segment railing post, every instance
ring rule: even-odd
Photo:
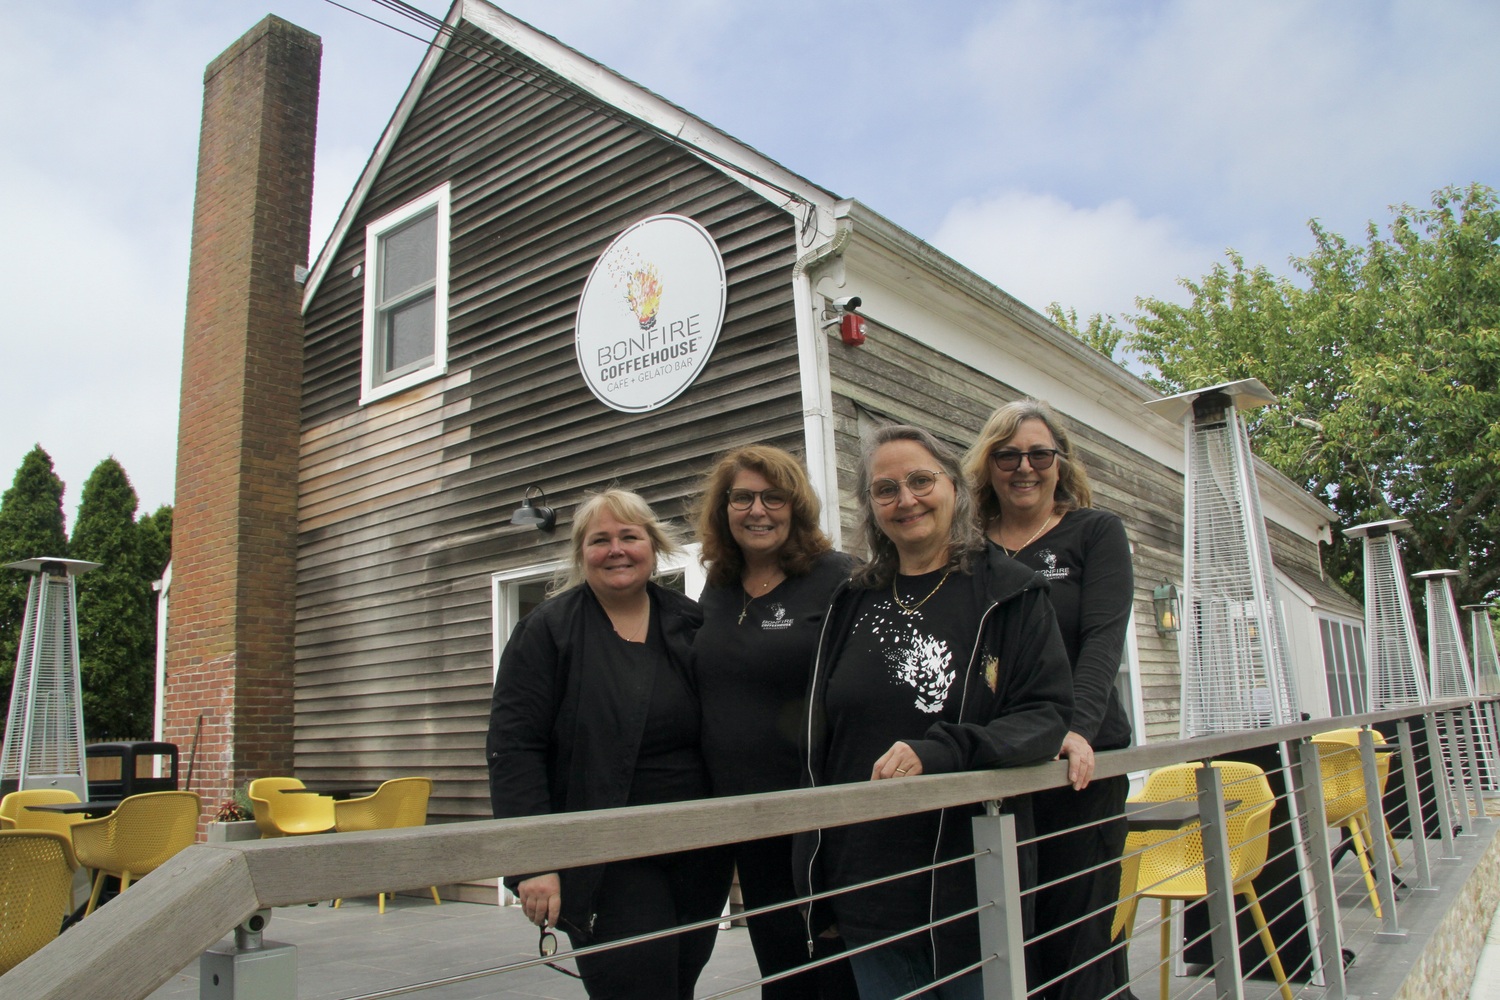
[[[985,1000],[1026,1000],[1026,981],[1021,893],[1014,815],[1000,813],[998,801],[985,802],[985,813],[972,819],[977,897],[980,904],[990,903],[978,913],[981,954],[994,957],[981,968]]]
[[[1298,776],[1300,811],[1307,821],[1307,862],[1314,890],[1315,918],[1314,930],[1318,948],[1325,1000],[1344,1000],[1346,994],[1337,893],[1332,868],[1318,748],[1308,738],[1298,742]]]
[[[1219,769],[1206,762],[1196,773],[1201,833],[1204,858],[1211,945],[1214,958],[1215,994],[1221,1000],[1242,1000],[1244,994],[1236,912],[1231,874],[1222,775]]]
[[[263,941],[263,931],[270,918],[270,910],[258,910],[235,928],[233,946],[217,946],[203,953],[199,961],[199,1000],[283,1000],[297,995],[296,946]]]
[[[1469,800],[1465,772],[1465,766],[1459,736],[1459,713],[1455,711],[1445,712],[1447,741],[1444,759],[1446,763],[1445,773],[1449,781],[1450,793],[1457,793],[1453,796],[1457,806],[1455,817],[1455,836],[1461,838],[1473,838],[1477,836],[1469,811]]]
[[[1418,883],[1415,889],[1426,891],[1436,891],[1438,887],[1433,883],[1425,829],[1425,815],[1422,807],[1410,723],[1404,719],[1397,722],[1397,737],[1408,816],[1408,824],[1411,831],[1410,844],[1416,860]]]
[[[1432,778],[1433,795],[1437,813],[1443,852],[1438,859],[1444,861],[1458,861],[1448,785],[1448,774],[1441,745],[1436,713],[1429,712],[1424,714],[1424,729],[1427,740],[1429,766]]]
[[[1481,768],[1480,749],[1480,732],[1477,702],[1471,704],[1469,709],[1460,713],[1465,723],[1465,743],[1471,783],[1475,822],[1491,823],[1486,811],[1483,796],[1483,772]]]
[[[1386,825],[1375,752],[1374,735],[1368,727],[1362,727],[1360,731],[1360,754],[1367,802],[1368,838],[1374,865],[1377,894],[1382,907],[1382,929],[1374,935],[1379,942],[1405,940],[1406,932],[1400,929],[1393,886],[1390,848],[1386,835]]]

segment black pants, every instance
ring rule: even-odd
[[[731,858],[726,848],[715,848],[607,864],[596,900],[593,933],[586,944],[599,944],[718,916],[721,912]],[[717,924],[705,928],[576,959],[587,993],[596,1000],[691,1000],[699,975],[711,956],[717,933]]]
[[[786,836],[743,843],[733,846],[743,899],[747,910],[795,899],[792,866],[792,837]],[[747,920],[749,934],[761,976],[768,976],[809,962],[806,925],[797,907],[788,907]],[[761,986],[762,1000],[856,1000],[858,993],[847,959]],[[814,959],[843,951],[840,939],[815,939]]]
[[[1030,990],[1066,973],[1066,977],[1037,995],[1052,1000],[1100,1000],[1125,984],[1119,965],[1106,953],[1120,886],[1120,859],[1127,833],[1123,812],[1130,784],[1126,775],[1092,781],[1084,790],[1054,789],[1032,795],[1036,834],[1047,838],[1037,842],[1038,886],[1063,878],[1061,883],[1036,892],[1035,933],[1036,938],[1092,912],[1096,915],[1027,946]],[[1054,833],[1088,823],[1095,824],[1067,834]],[[1074,874],[1102,863],[1105,867],[1081,874]]]

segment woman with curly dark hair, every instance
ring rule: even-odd
[[[723,454],[706,478],[697,514],[697,529],[709,581],[699,600],[705,619],[695,639],[695,673],[703,710],[703,751],[714,795],[735,795],[797,788],[800,770],[798,738],[813,650],[830,594],[848,575],[853,561],[833,549],[819,525],[820,504],[797,457],[770,445],[751,445]],[[734,848],[744,902],[751,910],[793,899],[790,836],[741,843]],[[750,938],[763,977],[794,968],[810,958],[797,910],[790,907],[748,919]],[[766,1000],[815,1000],[856,995],[848,963],[840,962],[762,986]],[[835,952],[840,942],[830,937],[815,943],[818,957]]]

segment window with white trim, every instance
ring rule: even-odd
[[[1368,682],[1364,646],[1364,630],[1362,624],[1320,615],[1318,619],[1330,710],[1334,716],[1357,714],[1369,711],[1367,689]]]
[[[362,402],[370,402],[441,375],[446,372],[450,214],[450,187],[446,184],[380,218],[367,227],[364,273],[364,328],[362,362]]]

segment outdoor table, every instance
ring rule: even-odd
[[[1200,820],[1199,807],[1196,800],[1181,799],[1168,801],[1126,801],[1125,813],[1127,827],[1130,832],[1163,831],[1178,830]],[[1242,800],[1225,798],[1224,803],[1225,813],[1231,812],[1240,805]]]
[[[376,789],[365,787],[340,787],[308,788],[289,788],[280,790],[282,794],[314,794],[327,796],[337,801],[341,801],[371,795]]]
[[[26,806],[27,809],[63,814],[82,813],[91,818],[107,815],[115,810],[119,805],[122,799],[99,799],[85,801],[56,803]]]

